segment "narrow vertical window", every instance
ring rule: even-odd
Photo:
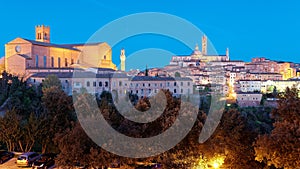
[[[43,58],[43,66],[46,67],[47,67],[47,57],[45,55]]]
[[[68,60],[69,59],[65,58],[65,67],[68,67]]]
[[[55,58],[51,57],[51,67],[54,67],[54,59]]]
[[[61,65],[61,60],[59,56],[58,58],[58,66],[60,69]]]
[[[38,63],[39,62],[38,58],[39,60],[38,55],[36,55],[35,62],[36,60],[35,65],[37,67],[38,67]]]

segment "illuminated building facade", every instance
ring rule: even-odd
[[[66,68],[73,67],[79,64],[89,67],[95,67],[108,68],[116,70],[116,65],[112,61],[112,51],[110,46],[105,42],[81,44],[57,44],[51,43],[50,38],[50,27],[48,26],[40,25],[35,27],[36,40],[31,40],[23,38],[17,38],[5,44],[5,70],[10,73],[21,76],[27,76],[28,74],[27,69],[41,69]]]

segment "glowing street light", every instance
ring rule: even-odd
[[[217,169],[221,166],[220,165],[216,160],[213,164],[213,168]]]

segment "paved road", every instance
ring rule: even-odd
[[[4,162],[6,163],[0,164],[0,168],[3,169],[17,169],[18,168],[15,163],[16,162],[16,158],[14,158],[10,159],[11,160]]]
[[[15,164],[16,161],[16,158],[13,158],[8,161],[2,164],[0,164],[0,169],[22,169],[16,166],[18,165]],[[31,169],[31,167],[23,167],[21,168],[23,169]]]

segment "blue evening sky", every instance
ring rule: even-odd
[[[73,43],[86,42],[93,33],[106,24],[120,17],[135,13],[146,12],[161,12],[175,15],[187,20],[195,25],[205,33],[213,44],[219,54],[225,54],[225,48],[230,47],[230,55],[232,60],[241,60],[250,61],[251,57],[263,56],[275,60],[283,60],[296,62],[300,62],[300,9],[300,1],[294,0],[208,0],[204,1],[200,0],[189,1],[175,0],[129,1],[123,0],[118,1],[110,0],[106,1],[98,0],[76,0],[72,1],[54,0],[49,1],[35,0],[30,1],[19,0],[5,1],[0,2],[0,16],[1,20],[0,37],[0,56],[4,56],[4,44],[17,37],[22,37],[30,39],[34,39],[34,25],[43,24],[51,26],[51,43]],[[190,54],[192,50],[173,39],[152,35],[144,35],[130,38],[113,47],[113,61],[119,66],[119,50],[124,46],[128,58],[127,69],[132,68],[144,68],[146,64],[150,67],[167,65],[172,53],[180,55]],[[201,44],[201,37],[196,37],[200,40],[192,43],[197,43]]]

